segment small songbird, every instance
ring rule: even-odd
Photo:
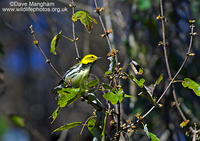
[[[96,61],[97,60],[101,58],[102,57],[98,57],[92,54],[89,54],[85,56],[84,57],[80,62],[76,64],[72,67],[65,73],[63,77],[65,81],[61,80],[56,87],[51,90],[51,92],[56,94],[58,90],[60,90],[65,87],[68,86],[72,86],[70,87],[77,88],[82,86],[80,85],[84,85],[87,80],[90,73],[91,68]],[[67,81],[67,85],[66,83]]]

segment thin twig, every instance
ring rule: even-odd
[[[121,128],[121,104],[119,101],[117,104],[117,141],[120,140]],[[116,80],[116,85],[119,85],[120,84],[119,77],[117,77]]]
[[[196,134],[199,132],[193,132],[193,134],[192,141],[196,141]]]
[[[143,115],[142,118],[145,118],[155,107],[154,105],[150,110]],[[140,120],[135,121],[138,122]]]
[[[162,29],[163,43],[164,55],[167,69],[168,75],[170,79],[172,78],[170,69],[168,59],[166,47],[165,31],[165,25],[164,27],[165,23],[165,19],[164,15],[163,8],[162,0],[160,0],[161,15],[162,19],[161,17],[162,25]]]
[[[198,124],[194,123],[194,130],[191,126],[190,129],[191,130],[193,135],[192,136],[192,141],[196,141],[197,133],[200,131],[196,129],[197,125]]]
[[[34,33],[33,26],[32,25],[30,26],[31,32],[32,36],[33,34],[33,38],[34,42],[33,40],[34,43],[37,47],[44,57],[46,61],[46,63],[48,63],[55,73],[65,82],[66,82],[63,77],[62,77],[51,63],[50,59],[47,58],[47,57],[39,45],[39,44]]]
[[[110,1],[108,0],[103,0],[103,4],[105,9],[104,12],[104,19],[107,30],[110,29],[112,29],[112,22],[110,12],[111,8],[109,8]],[[109,34],[109,39],[111,43],[113,48],[115,48],[113,45],[114,39],[114,35],[113,34]]]
[[[80,57],[77,44],[75,30],[75,22],[72,22],[72,26],[73,38],[76,51],[77,57],[77,58],[80,62]],[[74,15],[75,11],[75,7],[74,0],[72,0],[72,15]]]
[[[121,119],[120,121],[121,117],[121,105],[118,101],[117,106],[117,111],[118,109],[117,114],[117,141],[119,141],[120,137],[120,131],[121,133],[120,125],[121,121],[120,123]]]
[[[173,95],[175,102],[177,110],[178,108],[179,113],[184,121],[186,121],[187,120],[181,109],[179,105],[175,91],[174,85],[172,85],[173,89]]]
[[[102,19],[101,15],[99,11],[97,11],[98,17],[104,32],[104,33],[106,36],[107,41],[109,46],[110,52],[112,52],[113,48],[112,49],[111,43],[107,34],[106,33],[106,29],[102,20]],[[94,0],[96,8],[97,10],[99,8],[97,4],[97,2],[98,1]]]
[[[84,128],[87,124],[88,121],[93,118],[97,116],[92,116],[88,118],[83,125],[83,126],[81,130],[79,135],[81,136],[83,132]]]

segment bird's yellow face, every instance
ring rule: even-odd
[[[99,57],[98,57],[92,54],[89,54],[85,56],[84,57],[80,62],[82,64],[86,64],[93,63],[97,60],[101,58]]]

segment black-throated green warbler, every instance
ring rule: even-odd
[[[78,63],[72,67],[65,73],[63,77],[65,81],[65,82],[62,79],[55,88],[50,91],[53,93],[57,93],[58,90],[60,90],[68,85],[73,87],[76,88],[80,87],[82,85],[86,82],[90,72],[92,66],[95,62],[97,60],[101,58],[102,57],[98,57],[92,54],[87,54],[89,55],[84,56],[84,58]],[[65,83],[66,81],[68,84]]]

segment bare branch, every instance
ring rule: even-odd
[[[96,8],[96,12],[97,12],[98,16],[99,19],[104,32],[104,33],[106,36],[107,41],[109,46],[110,52],[112,52],[113,48],[112,49],[111,43],[107,34],[106,33],[106,29],[102,20],[102,18],[99,10],[97,10],[99,8],[97,4],[97,2],[98,1],[94,0]]]
[[[168,59],[166,47],[165,31],[165,23],[166,19],[165,21],[166,18],[164,17],[163,6],[162,0],[160,0],[160,5],[161,15],[162,19],[161,17],[162,25],[162,31],[163,43],[164,55],[167,69],[168,75],[171,81],[171,77],[172,78],[170,69]]]
[[[51,63],[50,59],[47,58],[47,57],[39,45],[39,44],[34,33],[33,26],[32,25],[30,26],[31,32],[32,36],[33,34],[33,39],[34,41],[33,42],[37,47],[42,54],[46,60],[46,63],[48,63],[55,73],[65,82],[66,82],[63,77],[62,77]]]
[[[77,55],[77,58],[80,62],[80,57],[77,44],[75,30],[75,24],[76,23],[72,22],[72,26],[73,38],[76,51]],[[74,0],[72,0],[72,5],[71,3],[72,7],[72,15],[74,15],[75,11],[75,7]]]

